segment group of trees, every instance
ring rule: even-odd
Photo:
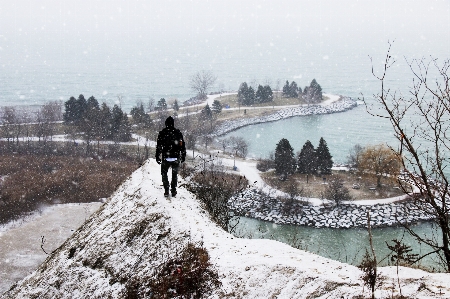
[[[0,126],[1,137],[5,139],[8,146],[12,146],[14,142],[17,147],[19,141],[19,137],[24,136],[29,142],[29,137],[34,136],[38,137],[38,141],[46,141],[52,138],[55,132],[55,128],[54,123],[62,119],[62,102],[58,101],[51,101],[44,104],[43,106],[36,110],[32,110],[27,108],[19,109],[9,106],[1,107],[0,114],[0,118],[1,128]]]
[[[279,142],[276,147],[274,157],[275,169],[277,174],[286,176],[295,172],[295,171],[306,174],[331,174],[331,170],[333,163],[326,141],[322,138],[320,138],[319,145],[316,150],[309,139],[303,146],[301,151],[297,155],[296,160],[294,157],[294,152],[292,147],[287,139],[283,138]]]
[[[323,96],[321,87],[314,78],[308,87],[307,85],[303,90],[299,87],[298,87],[296,82],[293,80],[290,84],[287,80],[282,90],[283,96],[296,98],[298,97],[302,99],[308,103],[319,103],[322,99]]]
[[[209,120],[213,119],[216,115],[222,112],[222,105],[219,100],[214,100],[210,108],[209,104],[204,105],[206,106],[201,110],[200,116],[201,120]]]
[[[145,112],[144,106],[142,102],[141,102],[131,109],[130,114],[132,117],[134,125],[135,124],[139,127],[144,128],[148,128],[152,125],[152,120],[149,114]]]
[[[127,116],[117,104],[111,109],[105,102],[100,106],[97,100],[92,95],[87,101],[82,94],[76,99],[72,97],[64,103],[65,109],[63,116],[64,123],[68,126],[69,132],[73,135],[79,132],[83,132],[83,137],[88,145],[93,140],[113,140],[117,142],[125,142],[131,140],[131,127]],[[133,112],[137,115],[141,114],[143,107],[139,107]]]
[[[263,86],[259,84],[256,93],[252,86],[248,86],[246,82],[242,82],[240,86],[238,92],[238,101],[240,105],[248,106],[254,104],[265,103],[273,101],[273,93],[271,87],[268,85]]]
[[[234,155],[242,157],[246,157],[248,153],[248,143],[244,138],[240,137],[230,136],[232,137],[221,139],[219,142],[222,148],[224,153],[226,153],[228,148],[230,149],[230,153]]]

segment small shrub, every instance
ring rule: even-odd
[[[336,179],[330,182],[330,183],[325,190],[324,194],[324,198],[335,201],[335,203],[339,205],[342,201],[347,201],[352,199],[348,189],[343,185],[343,181],[340,179]]]
[[[372,299],[376,298],[374,296],[375,288],[377,280],[377,266],[375,258],[372,257],[369,253],[367,249],[366,250],[366,251],[362,261],[358,267],[359,268],[363,271],[363,273],[361,277],[364,283],[364,285],[371,289]]]
[[[264,172],[268,171],[269,169],[273,169],[275,168],[275,164],[273,160],[266,159],[262,159],[257,162],[256,167],[259,171]]]
[[[191,192],[195,194],[202,204],[203,208],[208,211],[213,221],[228,232],[230,228],[229,226],[230,222],[233,217],[228,205],[228,201],[233,195],[237,194],[247,187],[248,183],[247,178],[227,173],[222,165],[215,159],[203,160],[196,167],[196,171],[189,182],[186,186]]]
[[[169,259],[160,265],[155,276],[143,278],[141,277],[135,277],[130,280],[127,285],[127,294],[126,298],[130,299],[139,298],[199,298],[206,298],[216,289],[222,285],[218,278],[218,275],[210,261],[209,253],[200,244],[188,243],[179,255],[174,258]]]

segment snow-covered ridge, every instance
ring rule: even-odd
[[[357,102],[349,97],[341,97],[336,101],[331,101],[318,105],[305,105],[285,108],[269,115],[249,118],[243,118],[235,120],[226,121],[216,128],[214,135],[216,136],[220,136],[245,126],[262,123],[275,121],[292,117],[299,116],[310,115],[327,114],[347,111],[357,106]]]
[[[153,159],[149,159],[141,168],[135,171],[107,202],[82,225],[62,246],[53,252],[39,268],[4,294],[0,298],[124,298],[126,291],[126,283],[133,277],[154,276],[156,267],[176,254],[187,242],[203,242],[217,270],[222,286],[209,298],[354,298],[364,293],[368,295],[367,288],[363,289],[360,270],[353,266],[321,257],[272,240],[260,240],[238,239],[225,232],[214,224],[191,193],[181,187],[176,198],[167,199],[163,197],[159,167]],[[418,298],[450,298],[450,274],[432,274],[419,270],[401,267],[399,272],[403,295]],[[396,268],[383,266],[378,272],[385,282],[377,289],[376,298],[392,298],[392,281],[396,281]],[[393,293],[398,295],[398,287]]]

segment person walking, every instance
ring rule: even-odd
[[[168,172],[169,168],[172,168],[172,176],[170,186],[170,190],[173,197],[175,197],[177,193],[177,177],[179,165],[185,161],[186,151],[183,135],[180,130],[174,127],[174,120],[170,115],[165,122],[165,128],[159,132],[157,140],[156,153],[155,155],[157,163],[161,165],[161,170],[162,180],[165,192],[163,196],[168,197],[169,195],[169,187]]]

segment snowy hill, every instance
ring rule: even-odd
[[[369,295],[360,278],[361,273],[358,268],[309,253],[272,240],[260,240],[238,239],[227,233],[211,222],[208,216],[191,193],[181,187],[176,198],[167,199],[163,197],[159,166],[152,158],[133,174],[100,209],[89,218],[61,247],[54,251],[37,270],[6,292],[1,298],[126,298],[128,281],[137,277],[153,277],[159,266],[179,252],[188,242],[201,243],[208,252],[222,285],[209,298],[355,298],[361,294]],[[400,268],[400,278],[403,294],[417,298],[450,298],[450,274],[431,274],[420,270]],[[396,277],[396,269],[392,267],[379,268],[384,283],[377,291],[377,298],[391,298],[393,281]]]

